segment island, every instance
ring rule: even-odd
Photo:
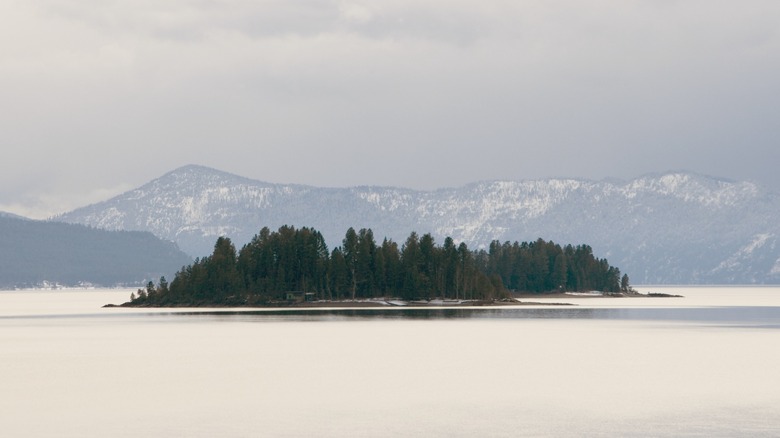
[[[329,251],[322,234],[313,228],[284,225],[274,232],[265,227],[238,251],[228,237],[218,237],[212,254],[181,268],[170,283],[163,276],[156,285],[150,281],[145,289],[138,289],[122,307],[240,307],[414,305],[495,305],[518,304],[514,294],[524,293],[536,296],[552,293],[600,291],[609,294],[626,294],[632,292],[628,277],[604,259],[596,258],[588,245],[560,245],[540,238],[530,242],[492,242],[487,249],[470,250],[464,241],[457,244],[448,236],[440,246],[431,234],[411,233],[402,246],[387,237],[377,244],[371,229],[347,230],[340,246]]]

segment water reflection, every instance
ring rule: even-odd
[[[780,307],[746,307],[680,308],[619,308],[603,309],[567,307],[545,308],[471,308],[361,309],[321,309],[285,310],[230,310],[162,313],[150,315],[177,317],[219,319],[219,320],[313,322],[359,320],[426,320],[449,319],[550,319],[583,320],[623,320],[684,322],[711,325],[717,325],[771,328],[780,328]]]

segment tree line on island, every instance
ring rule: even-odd
[[[274,232],[265,227],[238,251],[228,237],[218,237],[212,254],[182,268],[169,284],[163,276],[156,287],[152,282],[132,296],[130,305],[166,306],[185,305],[260,305],[286,301],[289,292],[307,293],[318,300],[352,300],[385,297],[395,297],[407,300],[439,298],[461,300],[490,300],[508,297],[512,291],[539,293],[555,291],[592,291],[616,292],[629,290],[628,278],[604,259],[595,258],[589,245],[563,246],[540,239],[533,242],[514,243],[493,241],[487,250],[470,250],[465,243],[456,244],[449,236],[438,246],[430,234],[419,235],[413,231],[401,246],[386,238],[378,245],[371,229],[347,230],[341,246],[329,251],[322,234],[312,228],[283,226]]]

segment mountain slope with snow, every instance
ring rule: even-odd
[[[315,227],[323,233],[331,247],[339,244],[347,227],[372,228],[379,241],[384,236],[403,243],[410,231],[431,232],[440,242],[446,235],[475,247],[486,247],[491,241],[551,239],[559,243],[585,243],[629,275],[634,283],[780,283],[780,225],[780,198],[751,182],[735,182],[684,172],[650,175],[625,182],[560,179],[525,181],[489,181],[433,191],[419,191],[388,187],[323,188],[265,183],[200,166],[185,166],[113,199],[64,214],[56,220],[109,229],[149,231],[162,238],[175,241],[186,252],[194,256],[208,255],[218,235],[230,236],[240,247],[264,226],[275,229],[284,224]]]

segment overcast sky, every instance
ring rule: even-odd
[[[400,0],[384,1],[254,0],[5,0],[0,3],[0,210],[40,218],[109,198],[186,164],[202,164],[263,181],[324,186],[390,185],[422,189],[456,186],[478,180],[568,177],[629,179],[651,171],[688,170],[727,178],[754,180],[780,192],[780,0],[653,0],[644,1]]]

